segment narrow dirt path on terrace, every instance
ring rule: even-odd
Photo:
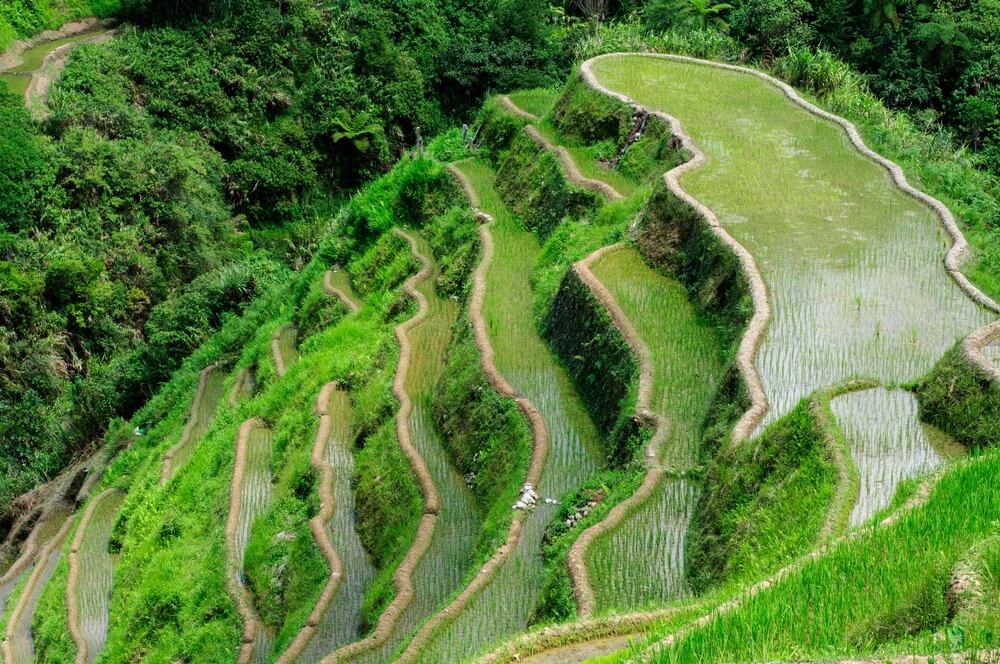
[[[287,324],[278,328],[272,337],[270,346],[276,374],[279,378],[284,376],[289,366],[298,359],[297,340],[298,331],[293,324]]]
[[[540,133],[537,128],[532,125],[526,125],[523,130],[539,147],[552,153],[559,159],[566,177],[572,185],[596,192],[612,202],[623,200],[624,196],[610,184],[604,181],[590,178],[583,175],[573,157],[565,147],[556,145]]]
[[[501,95],[500,100],[501,104],[510,112],[531,122],[536,122],[540,120],[539,116],[538,116],[523,109],[515,103],[509,95]]]

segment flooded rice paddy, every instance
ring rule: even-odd
[[[197,402],[193,406],[189,421],[182,431],[180,440],[176,446],[172,448],[168,467],[161,479],[164,483],[173,477],[190,459],[198,443],[210,426],[223,393],[223,388],[227,375],[217,367],[210,370],[206,375],[203,389],[196,394]]]
[[[989,313],[975,305],[946,274],[942,263],[949,241],[933,210],[900,191],[883,168],[861,155],[852,145],[843,129],[794,105],[782,92],[754,77],[700,65],[640,56],[624,56],[596,61],[593,70],[600,82],[648,107],[675,115],[708,157],[708,163],[682,176],[680,185],[714,211],[725,229],[755,256],[768,288],[773,314],[756,361],[771,408],[761,427],[786,414],[801,398],[819,388],[857,377],[874,378],[885,384],[905,383],[924,375],[954,342],[989,320]],[[905,449],[912,443],[904,432],[917,428],[915,409],[899,407],[883,411],[878,432],[865,429],[864,420],[840,423],[850,432],[852,450],[867,449],[866,439],[892,432],[892,445]],[[875,397],[877,393],[869,391],[848,401]],[[866,408],[875,411],[877,400]]]
[[[364,593],[374,576],[374,570],[355,529],[354,516],[355,506],[351,483],[354,467],[353,446],[353,413],[349,393],[343,390],[333,390],[330,396],[329,409],[332,424],[329,438],[326,442],[325,459],[334,471],[333,494],[333,514],[326,527],[331,543],[341,559],[344,570],[338,591],[322,619],[319,628],[298,660],[304,663],[317,662],[334,650],[358,639]]]
[[[427,318],[407,332],[414,353],[406,375],[404,388],[415,405],[409,419],[409,429],[415,446],[425,461],[441,500],[441,507],[430,546],[416,567],[413,575],[414,597],[400,617],[393,632],[383,647],[358,660],[362,662],[388,662],[400,647],[428,617],[441,608],[449,597],[460,589],[473,561],[474,546],[482,521],[475,499],[460,473],[452,466],[431,416],[429,401],[443,369],[446,348],[451,336],[451,327],[458,317],[459,305],[457,301],[439,298],[434,287],[438,274],[436,267],[430,277],[416,286],[428,301]],[[407,231],[415,239],[419,253],[433,260],[433,253],[428,243],[414,231]]]
[[[722,350],[711,326],[698,317],[682,284],[651,269],[634,249],[626,247],[606,254],[591,267],[595,276],[606,285],[651,351],[654,374],[651,408],[670,422],[669,433],[661,451],[660,462],[667,467],[682,470],[696,465],[701,444],[701,428],[724,370]],[[669,601],[687,593],[684,563],[684,544],[698,490],[698,483],[683,479],[666,479],[656,493],[613,531],[596,541],[587,560],[600,611],[634,608]]]
[[[845,435],[858,471],[860,484],[858,498],[850,515],[849,526],[854,527],[862,524],[879,511],[889,506],[901,482],[928,473],[945,460],[954,456],[960,448],[943,433],[920,423],[917,419],[917,400],[911,392],[876,388],[842,395],[831,401],[831,407]]]
[[[110,603],[113,580],[113,557],[108,548],[111,535],[124,495],[117,491],[103,493],[94,499],[100,502],[93,508],[87,528],[80,542],[78,553],[79,569],[79,583],[76,597],[80,631],[87,645],[87,662],[93,662],[103,649],[107,638]]]
[[[541,340],[531,318],[532,296],[528,277],[540,250],[537,239],[510,215],[493,187],[495,175],[485,164],[467,161],[459,166],[469,176],[481,198],[481,207],[497,219],[491,228],[495,243],[495,253],[487,277],[484,312],[498,367],[510,383],[540,409],[549,431],[550,448],[540,486],[536,488],[541,498],[537,507],[526,516],[519,545],[494,578],[453,621],[442,627],[428,645],[420,661],[429,662],[451,662],[463,660],[524,629],[540,588],[543,566],[540,549],[544,529],[554,514],[555,506],[545,502],[544,498],[558,499],[581,484],[601,465],[601,454],[598,434],[565,373]]]
[[[239,511],[239,517],[235,540],[235,551],[241,583],[246,583],[243,578],[245,553],[253,523],[260,516],[268,509],[272,499],[272,481],[270,467],[273,451],[273,435],[271,430],[263,425],[252,428],[247,441],[246,460]],[[254,664],[268,662],[271,640],[265,629],[258,629],[253,658]]]

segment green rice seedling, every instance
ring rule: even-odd
[[[256,519],[266,511],[272,499],[271,465],[273,452],[273,437],[270,429],[259,425],[251,431],[247,442],[246,465],[239,507],[239,516],[234,548],[241,582],[244,572],[244,561],[252,527]],[[265,664],[269,659],[272,637],[266,629],[257,629],[253,660],[254,664]]]
[[[120,492],[112,491],[100,494],[93,499],[99,502],[93,509],[77,554],[79,561],[79,578],[76,596],[79,628],[86,644],[87,662],[94,662],[104,648],[107,636],[110,597],[113,580],[113,558],[107,547],[123,496]]]
[[[619,146],[611,145],[609,141],[593,146],[588,146],[565,137],[550,122],[543,122],[536,125],[537,130],[553,144],[567,149],[581,173],[586,177],[608,183],[624,196],[629,197],[637,193],[641,186],[632,179],[611,168],[608,162]]]
[[[298,336],[298,331],[293,325],[286,325],[281,328],[278,339],[278,350],[286,368],[298,359],[299,353],[297,346]]]
[[[8,649],[14,663],[25,664],[36,661],[32,631],[32,623],[42,595],[56,571],[63,554],[65,540],[75,517],[66,510],[59,521],[53,523],[57,528],[54,534],[46,540],[30,573],[25,575],[18,588],[9,596],[4,631],[5,649]]]
[[[699,318],[682,285],[648,267],[632,247],[605,254],[591,269],[610,290],[651,351],[654,367],[654,384],[651,407],[670,421],[670,431],[662,449],[660,462],[668,468],[685,469],[696,465],[701,441],[701,428],[719,384],[724,369],[722,349],[711,326]],[[601,611],[660,604],[688,593],[683,555],[687,528],[694,507],[697,485],[687,479],[666,480],[661,489],[614,531],[595,542],[588,563]]]
[[[226,375],[220,368],[212,368],[206,376],[203,392],[196,393],[196,398],[200,397],[193,410],[191,419],[181,434],[181,438],[176,446],[172,448],[169,463],[168,474],[164,479],[169,480],[190,458],[193,450],[209,427],[214,416],[219,402],[222,396]]]
[[[525,90],[519,90],[508,95],[517,106],[531,114],[541,117],[545,116],[549,111],[558,98],[559,94],[558,90],[549,88],[536,88]]]
[[[304,664],[319,661],[335,649],[357,638],[361,619],[363,595],[376,573],[355,529],[355,499],[351,487],[351,479],[354,472],[354,457],[352,453],[354,416],[349,393],[343,390],[335,390],[330,397],[329,410],[332,420],[331,432],[325,448],[325,460],[334,470],[333,501],[334,512],[326,527],[330,540],[342,561],[344,573],[338,593],[324,615],[318,630],[298,660]]]
[[[996,637],[989,621],[955,619],[949,624],[946,596],[951,569],[973,546],[994,533],[1000,509],[1000,488],[992,479],[1000,469],[1000,456],[993,450],[976,457],[955,462],[932,490],[927,504],[886,526],[870,530],[815,559],[752,598],[745,599],[739,607],[680,639],[653,659],[662,662],[772,661],[902,654],[919,642],[921,653],[941,653],[949,650],[949,643],[933,637],[947,626],[949,631],[963,630],[963,650],[996,648]]]
[[[481,208],[496,219],[491,228],[496,248],[487,277],[484,313],[499,369],[515,388],[535,403],[545,419],[550,435],[550,448],[541,484],[535,488],[541,497],[557,499],[580,484],[599,467],[599,436],[564,372],[540,338],[531,317],[524,315],[532,309],[532,293],[528,279],[540,249],[537,239],[509,213],[493,186],[494,173],[482,162],[464,162],[459,165],[479,194]],[[543,568],[539,553],[545,526],[554,513],[554,506],[541,500],[538,506],[527,516],[518,547],[490,584],[452,621],[441,628],[421,656],[424,662],[449,662],[462,660],[525,628],[540,587]]]
[[[391,636],[381,648],[359,659],[360,662],[388,662],[406,638],[459,588],[473,561],[473,549],[482,521],[475,499],[461,475],[451,463],[430,413],[429,399],[444,367],[445,351],[451,336],[451,330],[459,314],[458,301],[440,298],[435,287],[440,272],[435,264],[432,274],[416,287],[428,301],[427,318],[407,332],[413,351],[404,386],[414,403],[409,425],[414,444],[426,463],[441,500],[441,507],[430,546],[416,567],[413,578],[414,596],[400,617]],[[419,252],[433,261],[433,252],[427,241],[413,230],[407,232],[415,239]]]
[[[649,108],[662,110],[679,118],[692,138],[708,154],[709,163],[682,176],[681,186],[716,213],[724,227],[755,256],[769,288],[774,313],[757,359],[771,409],[763,425],[788,412],[800,398],[816,389],[856,376],[871,376],[887,383],[912,381],[925,373],[954,341],[987,320],[988,315],[969,300],[940,266],[948,242],[939,221],[929,208],[904,194],[892,183],[886,171],[853,148],[842,129],[799,108],[775,88],[754,77],[704,66],[641,56],[623,56],[595,62],[594,72],[603,84],[627,94]],[[857,315],[857,297],[861,297],[863,317]]]

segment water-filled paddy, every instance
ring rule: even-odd
[[[331,543],[341,559],[344,569],[338,592],[325,613],[318,629],[299,659],[303,663],[317,662],[337,648],[355,640],[358,636],[364,592],[374,576],[374,570],[356,532],[354,522],[354,495],[350,485],[354,469],[353,444],[353,412],[348,391],[334,390],[330,394],[329,409],[332,425],[325,449],[325,460],[334,471],[333,494],[333,514],[326,527]]]
[[[245,469],[239,508],[239,516],[235,539],[235,554],[242,583],[244,557],[252,526],[255,520],[267,510],[272,500],[272,485],[270,467],[273,451],[273,433],[268,427],[256,426],[250,432],[247,443]],[[253,661],[256,663],[268,661],[270,646],[270,636],[262,629],[258,629]]]
[[[549,429],[550,448],[540,486],[536,488],[541,497],[558,499],[566,492],[580,485],[600,464],[599,436],[572,387],[569,379],[540,338],[530,315],[532,300],[529,277],[540,248],[536,238],[510,215],[493,187],[494,175],[487,165],[466,161],[459,166],[469,176],[481,198],[481,208],[497,219],[491,228],[495,243],[495,252],[487,277],[484,313],[499,369],[514,387],[535,403],[541,412]],[[543,568],[540,552],[541,536],[555,509],[542,501],[526,518],[518,547],[493,580],[454,621],[440,629],[425,651],[421,662],[449,662],[462,660],[492,644],[523,630],[539,590]]]
[[[429,401],[444,366],[444,357],[452,325],[458,317],[459,306],[457,301],[439,298],[434,287],[438,273],[436,266],[431,275],[416,287],[427,298],[428,308],[426,319],[406,332],[414,353],[405,378],[404,388],[415,405],[409,419],[409,429],[414,445],[425,461],[441,500],[441,507],[430,546],[417,566],[413,574],[414,595],[409,605],[400,617],[392,634],[382,648],[359,660],[363,662],[388,662],[404,641],[458,589],[472,562],[473,548],[482,520],[473,495],[466,485],[462,476],[451,464],[430,414]],[[433,261],[433,253],[428,243],[414,231],[407,231],[415,239],[419,253]]]
[[[990,318],[970,301],[945,272],[941,263],[949,242],[932,210],[898,190],[882,167],[865,158],[852,146],[842,128],[805,112],[773,87],[753,77],[699,65],[640,56],[623,56],[596,61],[592,71],[605,86],[627,94],[642,104],[677,117],[710,161],[681,177],[681,186],[715,212],[725,228],[754,255],[764,275],[774,313],[758,355],[758,365],[771,409],[765,424],[788,412],[799,399],[816,389],[854,377],[871,377],[886,382],[903,382],[923,376],[955,341]]]
[[[181,433],[181,439],[176,446],[171,449],[172,455],[169,462],[169,474],[162,479],[168,480],[176,474],[190,459],[198,443],[209,427],[214,417],[218,403],[221,398],[226,377],[225,373],[216,367],[209,370],[205,377],[204,389],[196,393],[197,402],[192,409],[191,418]]]
[[[650,350],[654,374],[651,408],[670,422],[669,433],[661,451],[661,464],[679,470],[695,465],[701,442],[701,427],[724,370],[722,351],[712,328],[697,315],[682,285],[648,267],[633,248],[625,248],[607,253],[591,267],[594,274],[609,289]],[[631,608],[669,601],[687,592],[684,565],[684,543],[697,492],[697,484],[687,480],[668,479],[646,503],[633,512],[620,526],[594,543],[587,561],[598,602],[598,610]]]
[[[830,406],[847,439],[859,476],[859,496],[850,515],[849,526],[863,525],[874,514],[888,506],[902,481],[928,473],[956,452],[957,444],[949,445],[945,435],[921,424],[917,418],[917,403],[913,394],[902,390],[875,389],[848,393],[832,399]]]
[[[30,83],[31,75],[40,68],[46,56],[56,49],[62,46],[83,41],[101,34],[105,30],[99,29],[72,36],[42,43],[26,50],[21,56],[22,63],[0,74],[0,82],[6,85],[8,90],[15,95],[23,96]]]
[[[79,583],[76,597],[78,609],[80,631],[87,645],[87,662],[93,662],[104,648],[107,636],[111,593],[113,580],[113,557],[107,549],[118,511],[124,497],[121,492],[113,491],[100,494],[95,498],[98,502],[94,507],[78,551],[79,571]]]

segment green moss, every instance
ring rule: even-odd
[[[477,119],[478,132],[476,140],[486,151],[494,155],[499,155],[508,149],[516,137],[523,133],[523,128],[528,122],[525,118],[513,114],[503,106],[498,95],[486,100],[482,106]]]
[[[657,186],[639,222],[639,229],[635,241],[637,248],[647,262],[656,268],[673,275],[685,285],[693,302],[708,316],[719,333],[724,348],[734,348],[752,314],[752,303],[746,278],[735,254],[719,240],[696,211],[671,192],[662,183]]]
[[[514,502],[526,472],[532,451],[532,437],[530,429],[513,400],[502,397],[490,386],[479,364],[480,356],[474,342],[471,327],[467,320],[460,320],[448,349],[445,367],[432,400],[433,416],[443,435],[443,441],[456,468],[469,479],[473,494],[486,515],[482,534],[476,548],[478,558],[490,554],[505,539],[512,513],[509,506]]]
[[[631,349],[603,306],[596,300],[575,270],[568,270],[542,325],[543,335],[565,367],[601,434],[612,466],[620,466],[629,462],[635,456],[639,425],[633,418],[638,365]]]
[[[583,219],[602,205],[604,201],[598,193],[572,186],[566,178],[559,160],[551,152],[541,149],[526,134],[522,133],[514,138],[510,149],[500,163],[497,173],[496,186],[501,197],[509,209],[543,240],[549,235],[564,218]]]
[[[772,424],[757,437],[723,448],[709,467],[691,527],[688,544],[688,573],[694,588],[700,591],[724,581],[758,578],[814,546],[833,495],[836,475],[821,441],[822,432],[810,412],[808,399],[803,399],[789,414]]]
[[[994,380],[973,364],[964,356],[959,342],[941,359],[927,377],[917,383],[916,391],[920,409],[920,418],[950,434],[961,443],[971,447],[993,447],[1000,441],[1000,388]]]
[[[567,136],[589,144],[610,139],[615,145],[623,145],[633,127],[633,112],[631,108],[619,100],[594,90],[578,75],[574,75],[551,113],[552,123]]]

